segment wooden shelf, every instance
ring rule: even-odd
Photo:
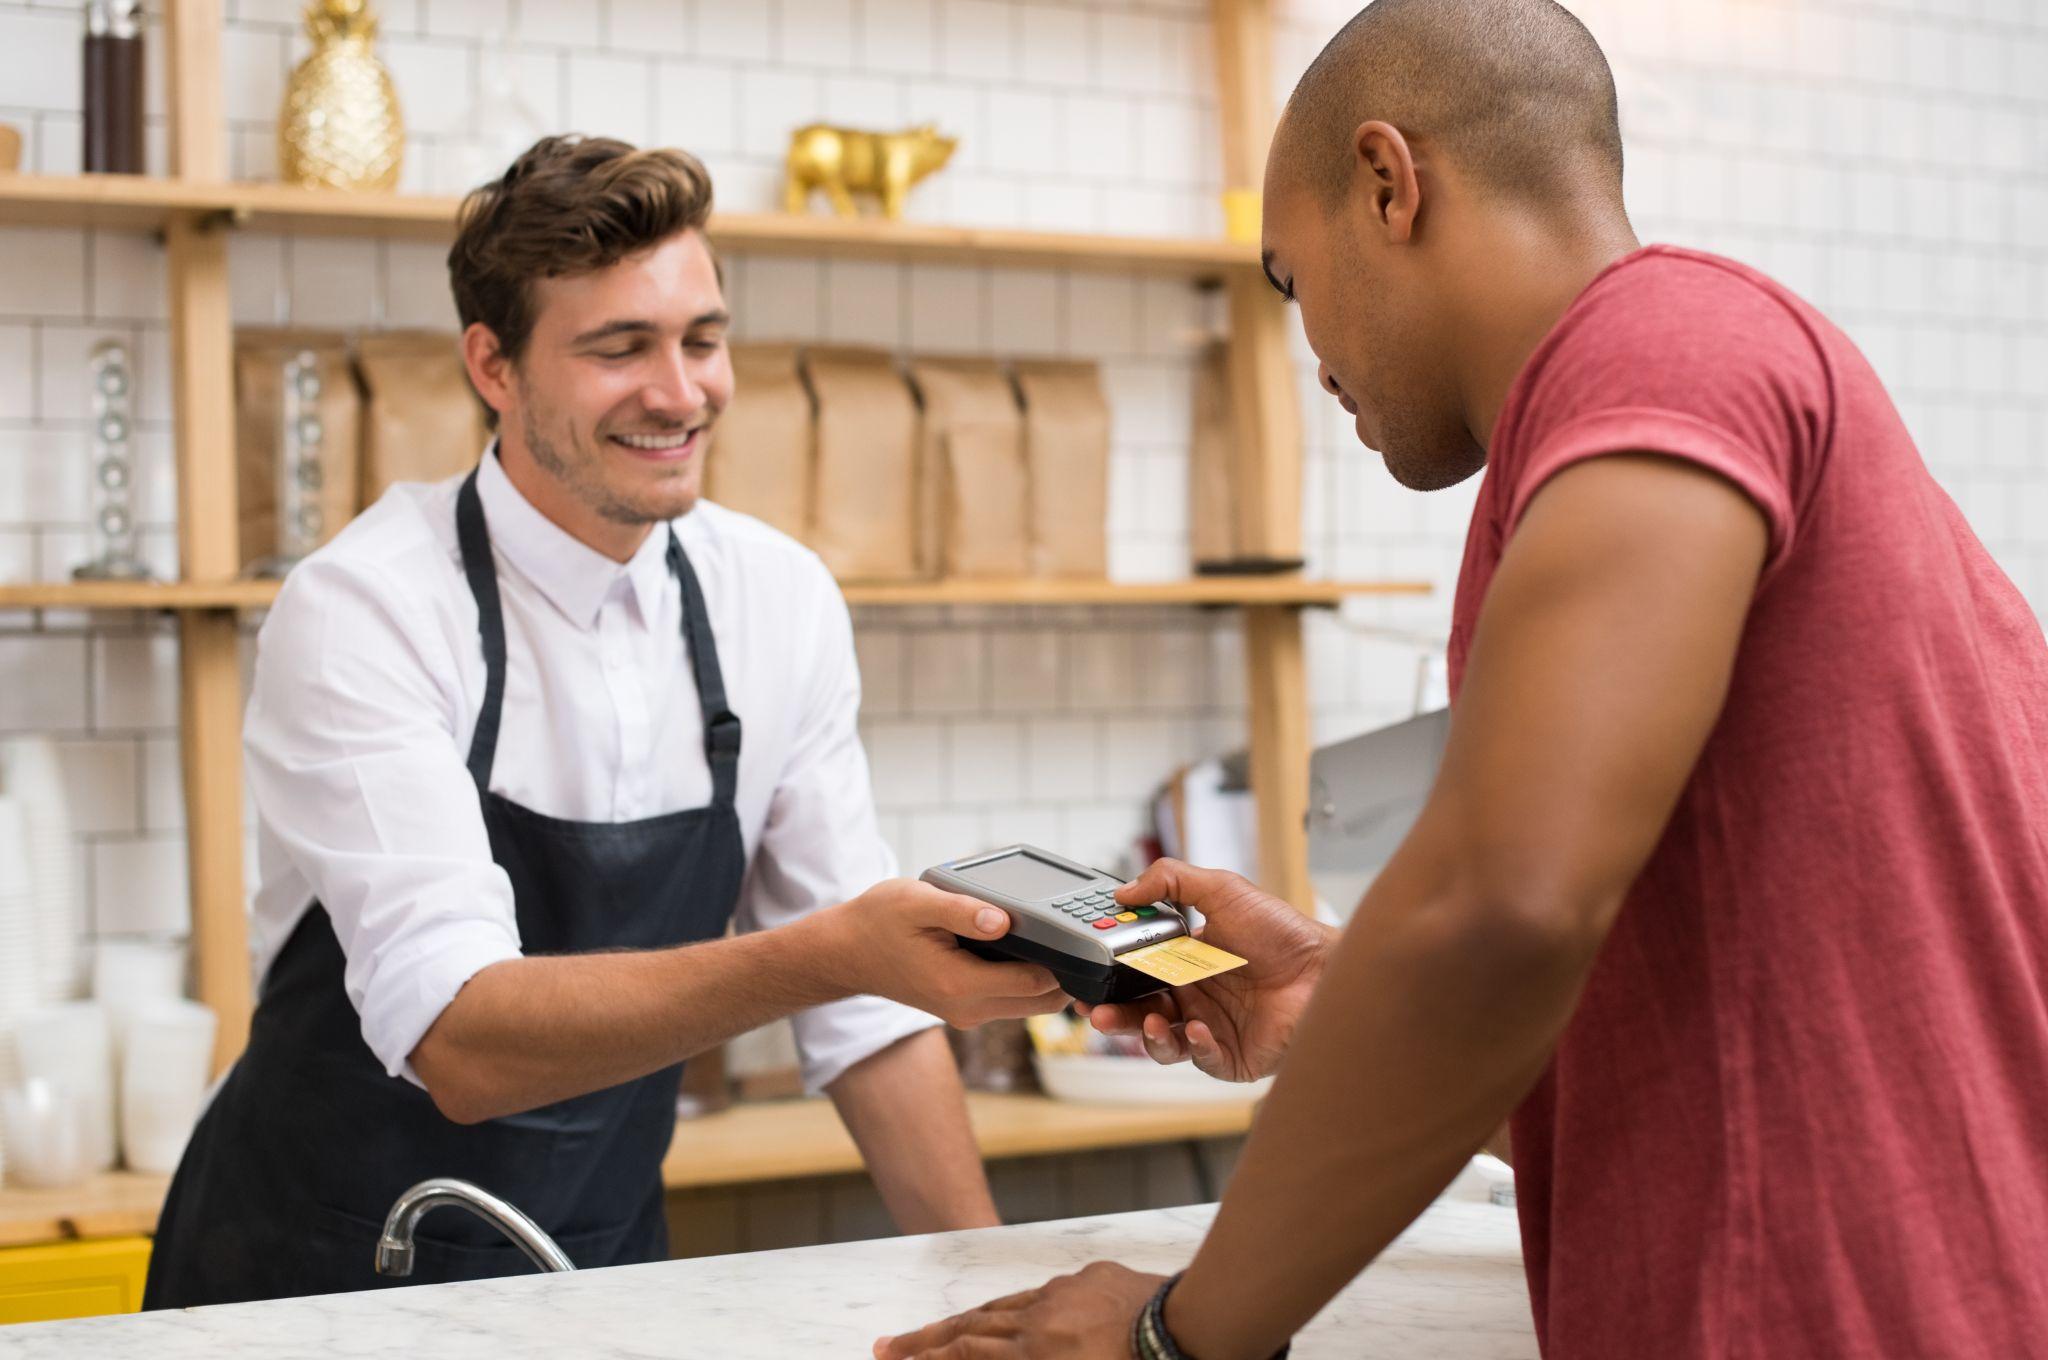
[[[681,1121],[661,1170],[666,1189],[679,1190],[852,1173],[863,1169],[860,1155],[827,1099],[742,1104],[715,1115]],[[993,1160],[1231,1136],[1248,1130],[1254,1107],[1250,1102],[1190,1105],[1087,1105],[1059,1102],[1042,1096],[969,1093],[968,1105],[983,1158]],[[170,1178],[129,1172],[109,1172],[79,1186],[56,1190],[0,1189],[0,1248],[65,1240],[153,1232]]]
[[[71,176],[0,175],[0,225],[95,227],[161,230],[175,218],[223,220],[253,231],[444,241],[453,233],[457,196],[346,192],[261,183],[202,184],[168,178],[116,175]],[[733,253],[1017,267],[1094,269],[1211,278],[1260,268],[1255,246],[1227,241],[991,229],[773,213],[731,214],[714,217],[711,235],[720,248]]]
[[[0,173],[0,225],[46,227],[103,227],[159,231],[175,216],[221,210],[218,188],[210,195],[187,182],[169,178],[129,175],[51,176]]]
[[[1253,245],[1217,240],[1001,230],[773,214],[713,216],[710,233],[715,244],[736,253],[926,262],[1030,268],[1067,268],[1214,278],[1239,272],[1260,273],[1259,251]]]
[[[241,609],[265,607],[274,599],[279,583],[268,580],[239,580],[215,583],[106,581],[0,584],[0,609],[161,610]]]
[[[1348,597],[1376,595],[1426,595],[1432,590],[1428,582],[1319,580],[1288,575],[1264,576],[1211,576],[1159,582],[1132,582],[1043,579],[992,580],[954,580],[875,584],[849,583],[842,588],[850,605],[1053,605],[1057,606],[1116,605],[1280,606],[1335,607]]]
[[[1317,580],[1290,576],[1215,576],[1175,581],[1135,583],[1043,579],[930,581],[889,584],[848,584],[842,588],[849,603],[861,606],[1243,606],[1334,607],[1353,596],[1429,594],[1428,582],[1368,582]],[[280,583],[270,580],[238,580],[218,583],[164,582],[70,582],[0,585],[0,609],[171,610],[258,609],[271,605]]]
[[[315,189],[272,183],[238,183],[224,186],[228,212],[235,225],[254,231],[292,234],[364,236],[434,242],[448,240],[453,234],[459,197]]]
[[[861,1157],[828,1100],[818,1099],[742,1104],[717,1114],[680,1122],[662,1169],[664,1185],[671,1190],[850,1173],[862,1169]],[[967,1101],[978,1145],[986,1161],[1239,1135],[1249,1130],[1254,1107],[1251,1102],[1167,1105],[1160,1104],[1096,1105],[1061,1102],[1039,1095],[968,1094]]]
[[[0,1248],[33,1245],[76,1238],[132,1235],[153,1232],[170,1177],[129,1172],[108,1172],[96,1176],[85,1184],[62,1189],[30,1189],[11,1186],[0,1191]]]

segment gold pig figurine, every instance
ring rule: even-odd
[[[805,211],[812,190],[824,189],[839,216],[852,217],[859,215],[851,193],[855,191],[879,194],[884,217],[900,220],[905,196],[911,185],[944,166],[958,145],[957,138],[940,135],[931,123],[891,134],[814,123],[793,131],[786,161],[785,209],[795,214]]]

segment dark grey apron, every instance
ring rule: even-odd
[[[394,1281],[373,1273],[374,1248],[387,1208],[410,1185],[432,1176],[462,1177],[513,1202],[556,1239],[580,1269],[661,1259],[667,1250],[659,1167],[673,1133],[679,1065],[603,1090],[469,1127],[445,1120],[422,1089],[386,1074],[361,1037],[359,1018],[343,989],[344,958],[325,910],[316,902],[305,914],[265,977],[247,1048],[195,1130],[169,1191],[152,1254],[143,1306],[155,1309],[492,1277],[534,1270],[524,1255],[489,1227],[458,1210],[440,1209],[422,1224],[412,1276]],[[578,823],[541,815],[489,792],[507,668],[505,631],[490,543],[473,472],[458,494],[457,527],[465,573],[477,604],[488,685],[468,756],[495,860],[511,878],[522,951],[529,955],[658,948],[722,935],[743,880],[744,848],[734,804],[741,724],[729,708],[701,587],[671,530],[667,562],[682,587],[682,627],[696,682],[713,788],[710,805],[624,823]]]

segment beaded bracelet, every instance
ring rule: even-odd
[[[1168,1296],[1186,1272],[1180,1272],[1166,1279],[1133,1321],[1131,1347],[1135,1360],[1192,1360],[1179,1347],[1166,1327],[1164,1311]],[[1273,1360],[1285,1360],[1291,1349],[1291,1342],[1275,1353]]]

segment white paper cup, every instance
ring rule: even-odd
[[[93,969],[93,998],[116,1010],[144,1001],[184,997],[187,949],[183,940],[148,938],[108,938],[94,943]]]
[[[41,960],[37,902],[31,870],[30,839],[23,801],[11,796],[0,796],[0,1028],[4,1028],[13,1018],[41,1004]]]
[[[81,1183],[91,1176],[92,1160],[84,1109],[73,1094],[47,1081],[33,1080],[0,1093],[0,1136],[7,1148],[7,1172],[11,1183],[29,1188],[60,1188]]]
[[[29,854],[29,831],[26,811],[21,799],[7,795],[0,795],[0,894],[27,894],[32,891],[33,880]]]
[[[13,1025],[16,1061],[22,1076],[28,1083],[44,1082],[67,1094],[77,1103],[80,1129],[93,1169],[104,1170],[113,1166],[116,1153],[114,1101],[115,1081],[108,1018],[102,1007],[86,1001],[39,1009],[17,1019]]]
[[[46,1005],[77,999],[82,987],[77,850],[73,837],[69,797],[56,742],[46,735],[26,735],[0,741],[0,787],[22,803],[27,835],[26,853],[36,909],[37,1003]]]
[[[126,1164],[133,1170],[166,1174],[174,1171],[201,1109],[209,1077],[217,1020],[210,1008],[192,1001],[154,1001],[136,1009],[129,1018],[122,1064],[121,1097],[121,1142]]]
[[[141,1005],[184,998],[187,948],[182,940],[146,938],[114,938],[95,941],[92,966],[94,999],[109,1013],[116,1063],[121,1052],[129,1017]]]

